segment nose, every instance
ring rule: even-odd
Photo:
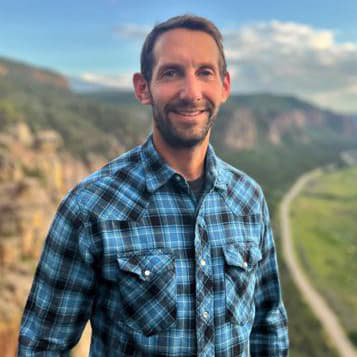
[[[201,88],[201,84],[199,80],[194,73],[187,73],[183,81],[182,88],[180,94],[180,98],[184,100],[188,100],[192,102],[196,102],[201,100],[202,96]]]

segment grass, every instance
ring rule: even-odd
[[[355,278],[357,274],[357,226],[356,222],[357,212],[357,166],[333,172],[325,173],[310,183],[296,199],[292,207],[291,218],[294,242],[300,262],[314,285],[319,290],[336,313],[354,345],[357,345],[357,282]]]

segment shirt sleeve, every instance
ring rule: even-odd
[[[256,308],[255,318],[250,340],[250,350],[251,356],[260,356],[279,357],[288,355],[288,339],[287,316],[285,308],[282,301],[278,271],[276,252],[274,244],[268,210],[265,200],[263,201],[263,227],[261,241],[261,246],[263,258],[257,268],[257,276],[255,294],[255,310]]]
[[[69,356],[69,351],[78,341],[91,312],[94,293],[95,272],[93,266],[93,255],[91,251],[90,237],[87,233],[76,198],[73,191],[63,200],[58,209],[46,239],[44,247],[34,278],[32,286],[25,308],[21,324],[17,357],[37,357],[44,356],[48,357]]]

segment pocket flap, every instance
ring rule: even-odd
[[[144,253],[136,254],[132,253],[129,255],[118,256],[117,260],[119,265],[120,269],[127,272],[132,273],[138,276],[144,280],[151,280],[155,276],[165,271],[170,268],[170,269],[174,269],[174,258],[171,254],[167,254],[155,252]]]
[[[254,268],[254,267],[262,258],[261,252],[257,245],[238,244],[240,245],[234,244],[236,245],[228,245],[223,248],[225,259],[228,265],[240,267],[242,269],[248,271]]]

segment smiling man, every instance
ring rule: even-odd
[[[18,356],[63,356],[76,344],[87,321],[91,322],[92,329],[91,356],[162,356],[183,357],[288,356],[287,317],[281,298],[276,257],[267,207],[260,187],[248,176],[219,159],[209,144],[210,133],[220,107],[229,98],[230,86],[220,31],[205,18],[185,15],[173,18],[154,27],[147,37],[141,53],[141,73],[136,73],[133,79],[136,95],[141,103],[152,107],[153,131],[145,143],[114,160],[76,186],[61,203],[49,233],[25,310],[21,328]]]

